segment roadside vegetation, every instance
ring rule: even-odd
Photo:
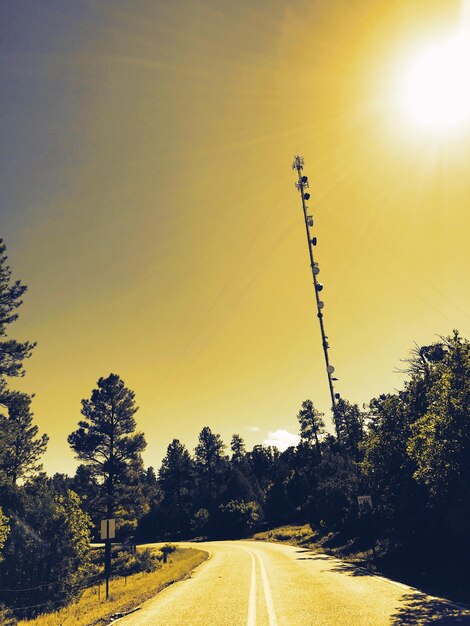
[[[134,609],[161,591],[166,587],[184,578],[207,558],[207,553],[196,549],[178,549],[168,558],[167,562],[159,564],[152,573],[143,572],[131,575],[126,578],[121,577],[110,580],[110,600],[105,602],[105,591],[103,582],[86,590],[78,601],[72,603],[58,611],[37,617],[31,620],[20,621],[17,626],[97,626],[107,624],[111,617],[126,613]]]
[[[24,374],[23,364],[33,353],[35,342],[14,340],[7,334],[16,317],[27,287],[12,279],[4,246],[0,239],[0,531],[0,623],[9,624],[62,610],[95,593],[87,587],[102,579],[102,556],[89,551],[90,542],[99,540],[100,520],[115,517],[117,529],[116,571],[125,576],[151,576],[153,555],[129,556],[135,544],[193,538],[215,539],[248,537],[267,530],[275,540],[295,542],[367,564],[404,581],[469,601],[470,513],[470,342],[456,331],[425,346],[415,346],[403,364],[405,379],[401,390],[381,394],[361,407],[345,399],[339,399],[333,412],[334,434],[327,431],[324,418],[311,399],[304,400],[298,411],[300,443],[282,452],[272,446],[257,445],[247,451],[243,437],[234,433],[228,446],[208,425],[201,430],[194,452],[177,439],[170,442],[158,471],[144,465],[145,435],[137,428],[135,394],[115,372],[100,378],[77,412],[77,425],[67,438],[79,464],[74,474],[47,475],[40,464],[49,439],[38,431],[31,408],[32,396],[10,388],[11,380]]]
[[[319,534],[312,530],[309,524],[305,524],[303,525],[288,525],[273,529],[256,533],[253,535],[252,539],[260,541],[276,542],[309,548],[314,548],[316,544],[315,541]]]

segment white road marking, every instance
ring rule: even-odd
[[[260,554],[256,552],[256,555],[258,559],[261,571],[262,578],[265,598],[266,605],[269,621],[269,626],[277,626],[277,621],[274,609],[273,601],[270,586],[265,567]]]
[[[375,575],[374,577],[377,579],[381,580],[400,588],[411,591],[418,591],[414,589],[416,588],[411,587],[408,585],[381,576]]]
[[[256,572],[255,559],[253,553],[248,550],[244,550],[250,554],[252,564],[251,575],[251,579],[249,597],[249,602],[248,617],[247,626],[256,626]]]

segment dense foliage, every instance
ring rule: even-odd
[[[14,609],[18,615],[28,615],[67,604],[80,590],[89,544],[89,517],[81,510],[78,495],[68,490],[60,493],[49,479],[42,475],[26,483],[23,488],[6,488],[1,495],[10,519],[10,531],[4,550],[4,558],[0,565],[0,579],[5,585],[0,590],[0,600]]]

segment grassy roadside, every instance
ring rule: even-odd
[[[291,525],[279,527],[271,530],[257,533],[252,536],[252,540],[276,542],[302,547],[317,552],[327,552],[327,550],[322,549],[319,535],[311,529],[309,524],[303,525]]]
[[[316,552],[322,552],[361,566],[366,567],[372,571],[376,571],[376,565],[372,549],[361,549],[351,540],[342,542],[338,534],[332,533],[322,534],[312,530],[309,524],[303,525],[290,525],[255,534],[252,538],[258,540],[279,542],[306,548]]]
[[[99,598],[97,586],[85,591],[79,600],[56,612],[43,615],[31,620],[25,620],[18,622],[18,626],[100,626],[106,624],[113,615],[130,611],[155,595],[171,584],[184,578],[196,567],[208,558],[208,554],[204,551],[192,548],[179,548],[169,557],[168,562],[150,574],[143,573],[111,580],[110,585],[110,599],[106,603],[104,599],[104,585],[101,585],[101,592]]]
[[[453,562],[436,551],[417,559],[405,549],[388,545],[384,543],[377,543],[374,556],[372,549],[364,549],[356,540],[344,537],[339,533],[322,533],[312,530],[309,524],[304,525],[290,525],[255,534],[252,538],[256,540],[277,542],[301,547],[319,553],[323,553],[334,556],[355,566],[367,569],[372,573],[377,573],[420,589],[431,595],[447,598],[470,606],[470,573],[466,565],[467,561],[464,556]]]

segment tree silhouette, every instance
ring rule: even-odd
[[[81,412],[85,419],[79,422],[79,428],[68,436],[68,441],[78,458],[91,467],[93,475],[98,478],[102,486],[105,505],[105,513],[108,518],[113,518],[117,507],[124,498],[122,488],[129,484],[134,463],[140,459],[140,452],[147,446],[143,434],[135,432],[136,424],[134,416],[137,410],[133,392],[126,387],[118,375],[111,374],[106,378],[100,378],[89,399],[83,399]]]
[[[7,337],[7,327],[16,320],[18,316],[17,310],[22,304],[22,296],[28,288],[19,281],[11,281],[11,271],[7,263],[6,247],[2,239],[0,239],[0,337]],[[24,376],[23,361],[30,356],[32,351],[36,344],[32,342],[21,342],[11,339],[1,339],[0,344],[0,403],[3,403],[3,398],[6,388],[6,377]]]
[[[8,410],[8,416],[0,415],[0,431],[2,438],[2,446],[0,450],[0,471],[12,484],[16,484],[18,479],[36,473],[42,469],[39,459],[45,452],[48,440],[46,433],[37,439],[38,427],[32,424],[33,415],[30,410],[31,396],[18,392],[10,392],[4,395],[4,402]]]
[[[345,450],[358,460],[359,456],[359,447],[364,435],[364,416],[357,404],[353,404],[342,398],[337,401],[334,411],[334,416],[338,440],[343,446]]]
[[[232,453],[231,461],[235,464],[239,464],[242,463],[246,455],[246,448],[245,443],[242,437],[238,434],[234,434],[232,437],[230,446]]]
[[[192,459],[187,449],[178,439],[174,439],[168,446],[167,451],[159,471],[159,480],[161,488],[163,492],[163,506],[169,511],[170,517],[180,531],[188,527],[190,516],[189,508],[190,500],[193,494],[194,486],[194,471]]]
[[[319,435],[325,433],[325,424],[323,418],[323,414],[318,411],[314,406],[312,401],[307,399],[302,404],[302,406],[297,416],[300,426],[300,436],[302,441],[306,442],[310,445],[315,445],[319,457],[321,458],[321,450],[320,446]]]
[[[204,427],[200,433],[195,451],[196,468],[198,472],[200,491],[205,493],[205,499],[210,503],[216,499],[220,480],[220,475],[223,469],[225,459],[224,454],[225,446],[220,435],[213,433],[209,427]]]
[[[367,491],[372,497],[375,509],[379,512],[383,520],[383,532],[385,536],[405,537],[417,516],[417,510],[422,504],[422,491],[413,476],[416,466],[407,453],[407,446],[411,433],[411,424],[415,418],[411,409],[409,394],[402,392],[395,394],[384,394],[370,401],[369,406],[367,434],[363,442],[364,458],[360,465],[360,469]]]
[[[261,489],[265,491],[274,480],[276,472],[276,467],[279,461],[280,453],[278,449],[273,446],[268,446],[257,444],[253,448],[247,455],[249,459],[251,467],[251,474]]]

